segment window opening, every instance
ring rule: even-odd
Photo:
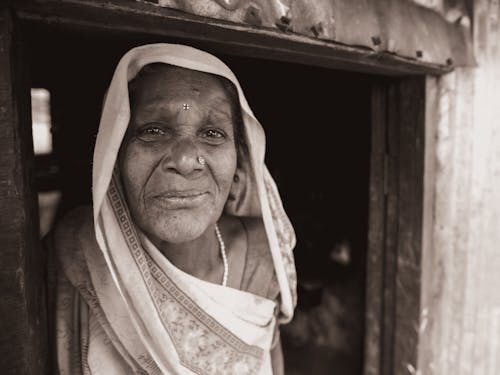
[[[46,155],[52,153],[53,146],[52,141],[50,107],[50,95],[49,91],[43,88],[32,88],[31,91],[32,115],[32,120],[33,142],[35,155]]]

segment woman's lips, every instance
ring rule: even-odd
[[[185,190],[181,191],[170,191],[166,192],[153,196],[153,200],[162,207],[166,209],[176,209],[191,208],[200,205],[208,196],[208,192],[203,192],[196,190]]]

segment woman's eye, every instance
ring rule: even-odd
[[[165,132],[161,129],[157,127],[151,127],[143,130],[143,134],[156,135],[163,135],[164,133]]]
[[[208,129],[203,133],[204,137],[212,139],[221,139],[225,138],[225,134],[223,132],[213,129]]]
[[[166,133],[162,128],[155,126],[148,126],[138,130],[137,136],[142,140],[147,141],[151,141],[156,139],[165,135]]]

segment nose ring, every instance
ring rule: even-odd
[[[200,163],[198,164],[205,165],[206,163],[206,161],[204,157],[200,156],[199,157],[198,155],[197,160]]]

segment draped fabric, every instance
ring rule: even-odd
[[[270,353],[277,325],[291,320],[296,301],[296,279],[292,250],[295,244],[295,235],[283,208],[276,185],[264,164],[265,136],[262,128],[250,109],[236,78],[227,66],[210,54],[183,45],[155,44],[132,49],[119,62],[106,95],[93,159],[93,211],[82,209],[70,215],[56,230],[57,274],[55,300],[56,361],[60,372],[67,374],[271,374],[272,370]],[[128,84],[142,67],[151,63],[164,63],[218,75],[229,79],[237,89],[243,117],[245,138],[248,149],[248,159],[240,162],[245,183],[239,194],[224,207],[226,214],[240,217],[247,227],[248,252],[243,273],[244,287],[236,289],[203,281],[179,270],[165,258],[132,221],[124,196],[116,164],[118,152],[130,119]],[[265,279],[268,290],[256,292],[262,284]]]

